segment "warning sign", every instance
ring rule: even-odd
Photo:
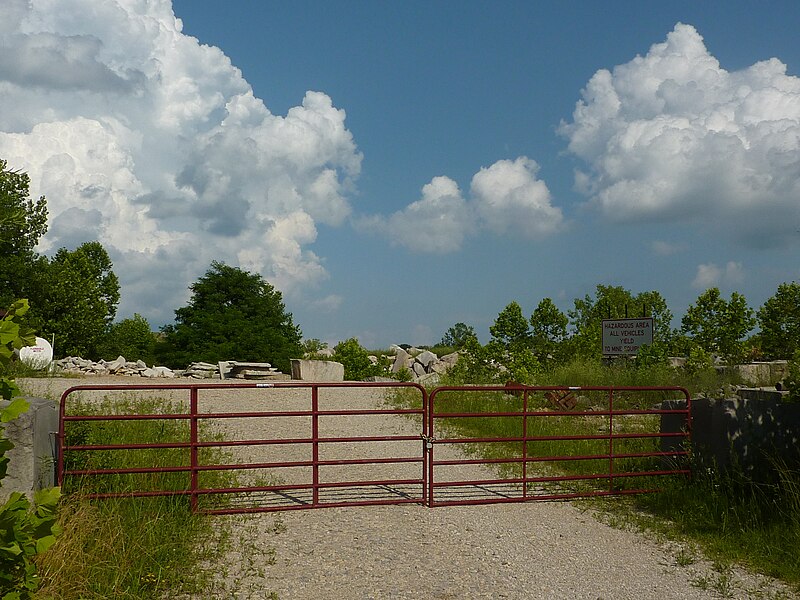
[[[628,355],[637,354],[640,347],[646,345],[651,345],[653,341],[653,318],[639,318],[637,319],[611,319],[602,321],[602,354],[607,355]]]

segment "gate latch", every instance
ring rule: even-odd
[[[433,444],[436,442],[436,438],[432,436],[428,436],[424,434],[421,434],[421,438],[425,444],[426,449],[431,449],[433,448]]]

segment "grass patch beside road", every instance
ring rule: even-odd
[[[233,538],[237,519],[213,517],[192,512],[189,496],[89,499],[86,494],[138,490],[186,490],[190,476],[188,472],[168,472],[112,475],[88,475],[68,477],[63,487],[64,498],[59,510],[59,519],[64,532],[50,551],[41,556],[39,566],[42,582],[39,597],[58,600],[115,598],[129,600],[150,598],[219,597],[232,581],[221,581],[219,565],[233,546],[244,542]],[[66,424],[66,445],[136,444],[156,442],[169,443],[188,441],[188,420],[103,421],[73,421]],[[65,468],[85,470],[142,467],[176,467],[189,465],[188,449],[67,451]],[[161,399],[127,397],[116,401],[106,398],[98,402],[77,401],[70,404],[70,414],[95,415],[122,414],[165,414],[185,412],[180,404]],[[210,471],[202,474],[200,486],[215,487],[236,484],[231,472]],[[214,433],[201,430],[201,439],[214,439]],[[221,456],[203,458],[207,462],[218,462],[225,458]]]
[[[691,480],[671,480],[660,493],[638,496],[621,503],[604,502],[599,505],[641,528],[662,534],[671,539],[689,540],[716,562],[742,564],[762,574],[779,579],[793,586],[796,592],[800,592],[800,474],[779,464],[776,479],[768,483],[754,482],[737,473],[719,475],[711,471],[698,472]]]

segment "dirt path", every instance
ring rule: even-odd
[[[605,526],[592,515],[567,502],[540,502],[525,504],[428,508],[416,505],[334,508],[266,514],[248,517],[216,517],[221,527],[229,529],[231,547],[211,597],[303,599],[423,599],[452,600],[464,598],[581,599],[789,598],[793,596],[771,582],[737,569],[714,568],[696,554],[674,545],[658,543],[640,534]],[[263,390],[249,390],[234,397],[221,391],[209,394],[207,411],[248,410],[264,402]],[[358,424],[375,435],[417,435],[419,430],[411,418],[384,415]],[[344,408],[381,406],[383,395],[374,390],[350,391],[331,395],[329,400]],[[270,428],[261,420],[226,421],[221,426],[235,439],[265,437]],[[352,418],[330,418],[322,435],[353,435]],[[273,434],[282,437],[307,436],[308,423],[298,418],[294,424],[284,422]],[[296,406],[304,401],[303,391],[279,390],[288,394],[268,400],[276,406]],[[309,451],[293,446],[279,446],[284,460],[301,460]],[[307,476],[300,471],[280,473],[283,482]],[[243,450],[240,459],[263,460],[256,450]],[[347,449],[349,454],[369,451],[363,447]],[[61,385],[50,379],[50,393]],[[406,448],[397,448],[397,456],[406,452]]]

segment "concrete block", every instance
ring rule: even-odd
[[[4,502],[13,491],[22,492],[32,498],[34,491],[54,485],[54,479],[56,455],[56,434],[58,430],[58,411],[55,401],[39,398],[26,398],[31,407],[16,419],[4,424],[4,434],[16,445],[8,454],[10,459],[8,473],[0,489],[0,502]],[[7,405],[3,400],[0,404]]]

